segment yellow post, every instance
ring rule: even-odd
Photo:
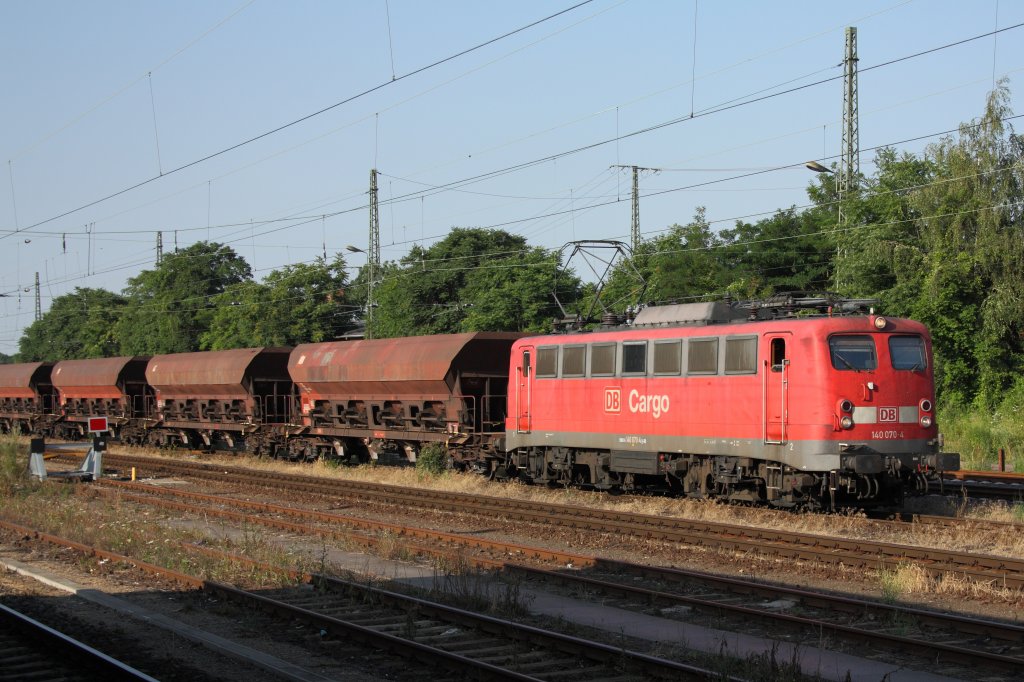
[[[136,481],[136,468],[132,466],[131,471],[131,481],[134,482]]]

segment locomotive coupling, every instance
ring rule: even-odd
[[[885,468],[882,455],[878,453],[862,453],[858,454],[845,454],[841,456],[841,467],[846,470],[851,470],[858,474],[877,474],[882,472]]]
[[[960,470],[960,453],[934,453],[922,457],[922,463],[930,469],[938,471],[956,471]]]

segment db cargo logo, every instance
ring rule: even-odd
[[[892,422],[894,423],[898,421],[898,407],[878,407],[878,422]]]
[[[619,388],[605,388],[604,408],[605,412],[614,413],[619,413],[621,410],[621,392]]]

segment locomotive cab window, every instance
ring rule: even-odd
[[[557,369],[558,347],[542,347],[537,349],[536,377],[555,377],[557,374]]]
[[[522,373],[524,377],[528,377],[530,375],[531,365],[531,355],[529,350],[524,350],[522,354]]]
[[[893,369],[902,370],[920,371],[927,367],[927,363],[924,343],[922,337],[914,335],[915,336],[891,336],[888,341],[891,360]]]
[[[646,366],[647,342],[624,342],[623,347],[622,374],[646,374]]]
[[[833,368],[844,371],[860,371],[875,370],[877,366],[877,359],[874,339],[867,335],[851,335],[847,336],[834,336],[829,338],[831,361]]]
[[[595,344],[591,346],[590,376],[613,376],[615,372],[615,352],[616,346],[613,342],[608,344]]]
[[[786,346],[784,338],[772,338],[770,346],[770,357],[771,371],[776,372],[781,372],[784,366],[784,362],[786,358]]]
[[[565,346],[562,350],[562,377],[580,377],[584,376],[585,366],[586,346],[582,345],[576,346]]]
[[[673,340],[669,341],[654,341],[654,374],[659,375],[679,375],[681,372],[681,356],[682,340]]]
[[[755,374],[757,369],[757,337],[737,338],[727,338],[725,342],[725,374]]]
[[[689,341],[688,364],[688,374],[717,374],[718,368],[718,338],[698,339]]]

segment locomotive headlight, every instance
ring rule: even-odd
[[[932,411],[933,406],[931,401],[927,399],[922,399],[919,404],[920,411],[928,413]]]
[[[854,408],[853,404],[850,400],[844,399],[839,402],[839,408],[841,412],[850,413],[852,412]]]
[[[874,318],[873,324],[876,329],[881,330],[885,328],[887,324],[887,320],[883,317],[879,316]]]
[[[851,429],[854,425],[852,417],[845,414],[840,420],[840,424],[843,429]]]
[[[933,423],[933,418],[929,415],[923,415],[920,419],[920,424],[923,428],[927,428],[931,427]]]

